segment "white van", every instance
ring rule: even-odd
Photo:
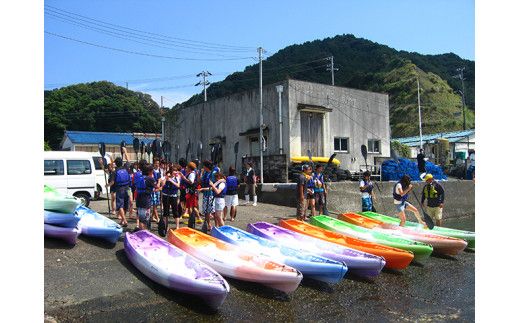
[[[101,155],[98,153],[90,153],[92,161],[93,161],[95,170],[94,171],[96,179],[96,183],[95,198],[104,197],[106,198],[107,189],[106,188],[106,180],[108,180],[108,175],[103,170],[103,168],[100,162]],[[104,156],[108,164],[112,158],[108,153]],[[106,174],[106,178],[105,175]]]
[[[86,152],[64,151],[44,151],[44,183],[56,189],[62,193],[75,196],[79,198],[85,206],[89,205],[91,199],[95,196],[96,182],[96,178],[94,172],[95,168],[91,153]]]

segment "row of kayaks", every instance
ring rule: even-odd
[[[361,277],[376,277],[384,267],[395,269],[405,269],[414,260],[424,261],[433,251],[453,255],[467,247],[468,243],[461,239],[433,234],[420,228],[403,230],[395,229],[395,235],[387,224],[382,226],[388,233],[376,231],[375,221],[364,220],[372,225],[372,229],[326,216],[311,217],[311,224],[292,219],[280,221],[279,225],[263,222],[248,224],[247,231],[231,226],[213,227],[210,235],[186,227],[168,231],[167,242],[146,230],[125,234],[125,250],[131,262],[144,274],[156,282],[173,289],[200,296],[213,308],[219,308],[229,291],[229,286],[222,276],[263,284],[286,293],[291,293],[298,287],[303,276],[331,284],[340,283],[347,271]],[[353,219],[358,221],[371,218],[353,213],[340,215],[341,219]],[[474,232],[464,231],[465,237],[474,242]],[[363,235],[363,239],[350,236],[353,232]],[[414,237],[433,244],[406,239]]]
[[[57,238],[63,240],[72,245],[76,244],[77,238],[80,234],[105,240],[111,243],[115,243],[122,234],[122,227],[112,220],[82,205],[78,199],[60,193],[54,189],[48,186],[44,186],[44,235],[48,237]]]

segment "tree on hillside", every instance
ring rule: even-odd
[[[44,100],[44,138],[53,149],[58,149],[65,130],[99,131],[114,132],[155,132],[160,131],[160,117],[158,104],[147,94],[135,92],[106,81],[72,85],[50,91],[45,91]]]

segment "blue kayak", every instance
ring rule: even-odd
[[[221,240],[238,246],[243,249],[250,251],[269,258],[299,270],[305,277],[333,284],[341,281],[347,271],[347,267],[344,263],[340,262],[292,248],[284,246],[276,242],[255,235],[232,226],[222,226],[221,228],[213,227],[211,231],[211,235]]]
[[[76,210],[77,213],[81,218],[78,223],[78,227],[83,235],[99,238],[106,240],[112,243],[117,242],[119,238],[123,231],[121,226],[114,221],[84,206],[79,206]]]
[[[54,225],[52,226],[57,226],[69,228],[75,228],[77,225],[81,217],[75,212],[71,213],[63,213],[45,210],[44,211],[44,223]]]

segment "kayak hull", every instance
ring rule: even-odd
[[[62,227],[75,228],[80,220],[80,216],[75,212],[71,213],[63,213],[51,211],[44,210],[44,223]]]
[[[364,252],[317,239],[265,222],[259,222],[252,224],[248,224],[247,231],[260,237],[274,241],[288,247],[319,255],[323,257],[338,261],[343,262],[347,265],[349,273],[362,277],[371,278],[379,275],[386,262],[384,258]]]
[[[82,234],[88,236],[105,240],[111,243],[116,243],[121,235],[123,230],[122,227],[112,220],[84,206],[80,206],[75,210],[81,218],[78,223],[78,227],[80,228]]]
[[[349,223],[379,232],[392,235],[398,237],[412,240],[428,244],[432,246],[435,253],[451,255],[457,255],[466,248],[467,242],[461,239],[443,236],[434,234],[427,231],[418,231],[392,224],[369,218],[359,214],[352,213],[338,214],[338,219]]]
[[[226,298],[229,292],[229,286],[227,282],[223,277],[210,267],[181,250],[146,230],[141,230],[133,234],[128,232],[125,234],[124,247],[125,252],[130,262],[140,271],[146,276],[155,282],[170,289],[180,292],[194,295],[200,297],[212,308],[216,310],[220,307]]]
[[[198,231],[187,227],[183,227],[175,230],[171,229],[168,232],[168,241],[211,267],[224,276],[263,284],[277,290],[279,290],[288,294],[297,289],[303,277],[301,273],[294,268],[275,262],[268,258],[257,255]]]
[[[299,233],[320,239],[326,241],[355,249],[383,257],[386,262],[386,267],[399,270],[404,269],[409,265],[414,258],[414,254],[412,252],[375,243],[347,236],[320,228],[295,219],[289,220],[280,220],[280,226]]]
[[[414,253],[414,261],[424,261],[431,255],[433,248],[429,245],[414,241],[374,231],[324,215],[311,217],[310,224],[320,228],[341,234],[346,236],[363,240],[395,248],[406,250]]]
[[[423,232],[421,231],[430,232],[439,235],[449,237],[461,239],[465,240],[468,244],[466,248],[475,249],[475,232],[462,230],[436,226],[430,230],[425,229],[417,223],[410,221],[405,221],[405,227],[418,231]],[[400,220],[399,219],[382,214],[373,212],[361,212],[362,215],[370,218],[385,222],[386,223],[399,225]]]
[[[276,242],[265,239],[231,226],[224,226],[219,228],[213,227],[211,231],[212,236],[221,240],[238,246],[244,249],[252,250],[256,253],[270,258],[294,268],[301,272],[305,277],[333,284],[340,282],[347,271],[347,266],[343,263],[291,248],[283,246]]]
[[[54,189],[50,187],[45,185],[44,188],[44,209],[46,210],[65,213],[73,213],[76,208],[81,204],[80,200],[74,197],[65,195],[60,193]]]
[[[76,244],[78,235],[80,234],[80,230],[78,228],[74,228],[62,227],[48,224],[44,224],[44,236],[47,237],[55,238],[63,240],[69,244],[74,245]]]

